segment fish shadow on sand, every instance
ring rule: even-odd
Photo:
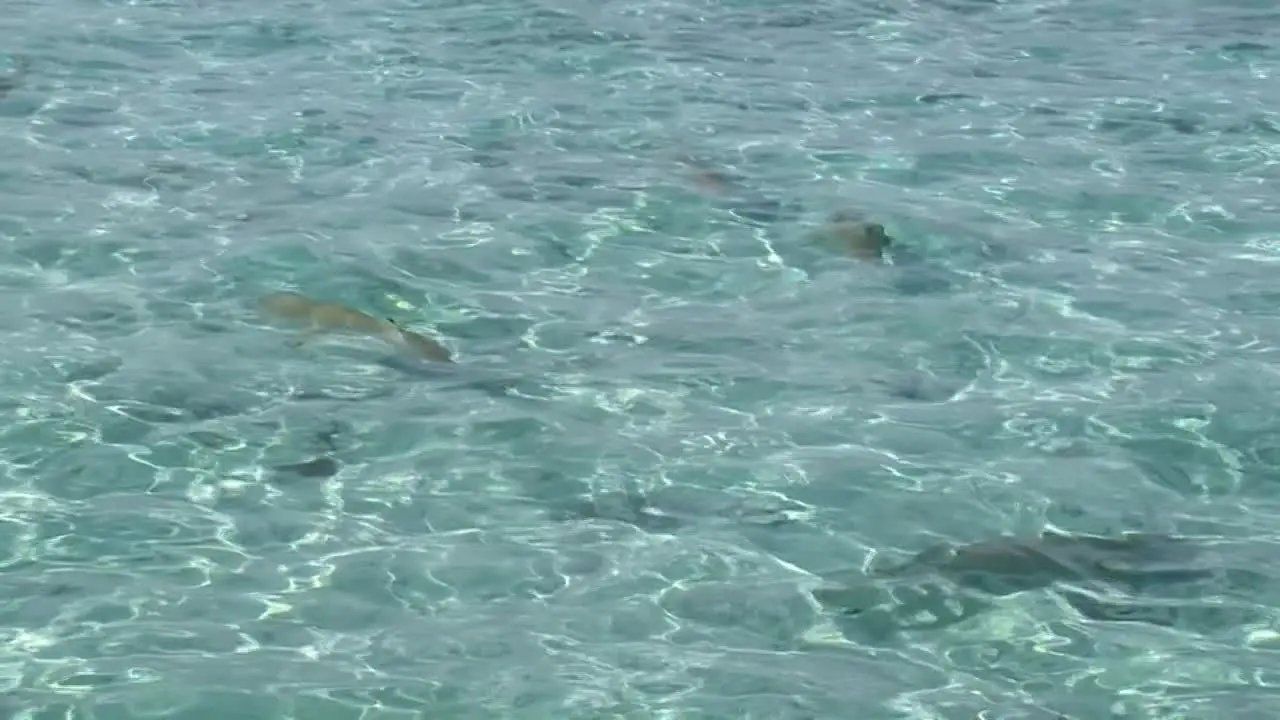
[[[700,194],[714,201],[715,205],[749,224],[764,227],[787,221],[797,221],[803,214],[803,206],[799,203],[781,199],[751,187],[743,176],[726,170],[717,164],[700,159],[688,154],[683,154],[675,159],[683,168],[686,177]]]
[[[555,521],[600,520],[624,523],[649,533],[670,533],[685,528],[686,522],[679,517],[657,511],[643,495],[627,492],[614,492],[575,498],[566,505],[552,510],[551,517]]]
[[[527,399],[545,399],[551,392],[546,382],[539,382],[536,378],[518,373],[496,371],[488,367],[429,363],[399,354],[381,355],[374,361],[377,365],[396,372],[411,380],[431,383],[437,391],[457,390],[472,391],[500,399],[519,397]]]
[[[276,465],[272,467],[274,471],[291,475],[301,478],[314,479],[328,478],[336,475],[341,468],[341,463],[329,456],[325,455],[301,462]]]
[[[1008,537],[956,546],[944,544],[928,548],[906,562],[872,569],[864,581],[815,590],[815,600],[846,618],[865,618],[863,629],[881,636],[903,630],[936,629],[967,620],[990,609],[997,599],[1032,591],[1051,591],[1083,617],[1092,621],[1139,622],[1200,632],[1227,629],[1257,618],[1255,597],[1274,580],[1247,563],[1227,564],[1221,551],[1182,537],[1155,534],[1129,533],[1117,536],[1070,535],[1048,531],[1035,538]]]
[[[314,480],[331,478],[342,469],[342,463],[332,456],[339,449],[336,439],[340,433],[339,427],[335,422],[332,426],[316,433],[314,438],[323,449],[322,454],[318,454],[307,460],[291,463],[275,464],[270,467],[274,479],[278,481],[288,481],[294,479],[303,479]]]

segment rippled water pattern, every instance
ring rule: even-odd
[[[793,4],[749,0],[300,0],[9,0],[0,19],[0,413],[0,715],[16,720],[629,718],[1012,720],[1202,720],[1274,718],[1280,705],[1280,442],[1275,413],[1280,353],[1280,8],[1266,0],[828,0]],[[941,542],[961,544],[1032,535],[1044,529],[1111,535],[1132,531],[1188,537],[1197,559],[1160,558],[1153,582],[1069,579],[985,592],[943,572],[875,573]],[[282,289],[352,306],[444,340],[458,364],[419,366],[370,339],[298,337],[258,316],[256,299]],[[895,240],[888,265],[864,263],[805,241],[832,211],[855,208],[885,225]],[[724,193],[696,183],[686,157],[733,179]],[[1206,575],[1181,583],[1173,570],[1193,561]]]

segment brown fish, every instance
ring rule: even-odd
[[[874,262],[884,261],[884,252],[893,244],[893,238],[888,235],[883,225],[870,221],[855,211],[843,210],[832,214],[828,221],[814,235],[814,239],[824,246],[846,253],[859,260]]]
[[[689,178],[700,191],[712,194],[722,194],[728,192],[735,184],[733,178],[727,173],[704,162],[698,160],[688,153],[682,153],[676,158],[677,162],[685,168]]]
[[[321,333],[338,332],[370,336],[380,339],[418,359],[449,363],[453,362],[450,352],[440,343],[408,329],[388,318],[377,318],[361,311],[337,304],[320,302],[294,292],[275,292],[260,298],[259,309],[262,314],[273,319],[290,321],[304,326],[303,336],[295,344],[300,345]]]
[[[689,165],[690,176],[695,185],[702,191],[717,194],[727,192],[733,185],[732,181],[725,173],[708,167],[697,165]]]

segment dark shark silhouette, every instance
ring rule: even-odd
[[[1167,535],[1131,533],[1113,537],[1045,532],[1032,539],[1004,538],[957,546],[943,544],[926,549],[904,564],[873,570],[873,577],[899,577],[935,573],[961,585],[999,596],[1048,586],[1057,582],[1086,582],[1097,580],[1138,589],[1154,584],[1201,581],[1213,576],[1213,568],[1189,564],[1199,553],[1197,546],[1189,540]]]
[[[1228,564],[1221,553],[1188,538],[1151,533],[1128,533],[1117,536],[1075,535],[1046,531],[1030,538],[1005,537],[962,545],[941,544],[926,549],[905,562],[870,570],[871,587],[856,584],[818,589],[813,595],[823,604],[845,616],[876,615],[884,626],[876,634],[902,629],[939,628],[981,613],[991,605],[982,599],[1040,590],[1053,590],[1081,615],[1092,620],[1142,622],[1163,626],[1184,626],[1202,629],[1235,626],[1253,619],[1256,604],[1243,597],[1273,583],[1272,578],[1236,557]],[[921,624],[909,618],[923,608],[938,619]],[[961,593],[957,597],[936,585],[940,578],[951,582]],[[1210,594],[1228,599],[1224,602],[1205,603],[1203,597]],[[961,608],[958,613],[949,608],[948,597]],[[886,597],[885,584],[896,590]]]

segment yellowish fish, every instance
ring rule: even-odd
[[[388,318],[378,318],[358,310],[338,304],[319,302],[298,293],[283,291],[268,294],[259,300],[259,311],[268,318],[292,322],[304,326],[303,337],[297,342],[298,346],[319,334],[337,332],[376,337],[419,359],[450,363],[454,362],[448,349],[436,341],[408,329]]]
[[[869,221],[855,211],[841,211],[833,214],[827,222],[815,235],[818,242],[833,249],[850,254],[854,258],[864,261],[879,262],[883,260],[885,251],[893,244],[893,238],[887,234],[883,225]]]
[[[733,184],[732,179],[726,173],[711,167],[687,161],[686,166],[692,181],[701,191],[714,194],[722,194],[728,192]]]

